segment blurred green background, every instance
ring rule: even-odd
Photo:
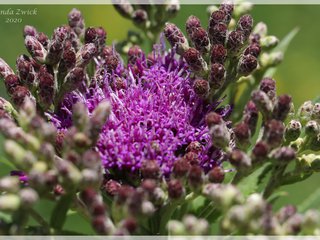
[[[320,29],[318,25],[320,21],[320,5],[257,5],[252,12],[255,22],[263,21],[268,24],[269,33],[277,36],[281,39],[291,30],[296,27],[300,27],[300,31],[290,46],[285,56],[285,60],[278,69],[276,77],[279,93],[288,93],[293,96],[296,107],[304,101],[308,99],[312,99],[320,94],[320,49]],[[120,40],[125,38],[128,29],[134,28],[130,22],[122,18],[115,11],[112,6],[107,5],[101,6],[96,5],[90,6],[83,5],[77,6],[55,6],[51,5],[43,6],[9,6],[1,5],[0,9],[5,10],[9,8],[16,9],[16,8],[29,9],[37,8],[37,16],[23,16],[23,22],[19,24],[9,24],[5,23],[6,16],[0,14],[0,56],[4,59],[12,66],[14,66],[16,57],[21,54],[26,52],[23,42],[22,32],[23,26],[27,24],[36,26],[39,31],[43,31],[50,36],[54,28],[67,22],[66,16],[73,7],[80,9],[85,17],[86,25],[104,26],[108,33],[108,44],[115,40]],[[320,177],[315,175],[307,181],[291,186],[284,188],[289,193],[279,201],[277,206],[286,203],[297,204],[302,201],[317,188],[320,181]],[[178,15],[173,21],[183,28],[186,18],[192,14],[198,16],[205,25],[207,20],[206,6],[189,5],[183,5]],[[0,96],[5,96],[3,84],[1,82],[0,89]],[[4,173],[5,168],[0,165],[0,173]]]

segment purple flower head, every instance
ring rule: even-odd
[[[73,92],[66,97],[61,108],[51,120],[60,128],[67,128],[72,124],[71,115],[71,106],[78,101],[86,102],[90,114],[102,100],[109,100],[112,106],[112,112],[107,123],[100,134],[100,138],[97,144],[106,171],[113,169],[122,170],[139,171],[143,165],[145,161],[155,160],[160,167],[162,174],[167,175],[171,173],[175,161],[184,156],[190,143],[195,142],[201,143],[203,147],[198,154],[200,164],[204,169],[209,170],[215,165],[221,157],[216,150],[212,150],[208,127],[205,123],[204,118],[207,112],[214,110],[219,104],[210,105],[205,103],[194,91],[193,85],[195,80],[191,78],[186,63],[181,59],[176,59],[174,51],[165,54],[161,45],[157,45],[152,53],[153,60],[152,64],[145,58],[138,58],[134,64],[127,67],[120,64],[113,72],[103,71],[103,81],[95,81],[84,91]],[[114,87],[120,80],[126,88]],[[226,115],[228,111],[222,114]]]

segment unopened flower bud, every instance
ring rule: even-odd
[[[107,101],[103,101],[99,103],[99,104],[95,109],[92,114],[90,121],[91,140],[95,141],[98,139],[101,129],[104,125],[108,118],[111,112],[111,106],[109,102]]]
[[[224,83],[225,82],[225,78],[226,72],[224,65],[223,65],[219,63],[215,63],[211,65],[210,74],[210,86],[214,89],[220,89]]]
[[[39,32],[36,36],[37,40],[43,45],[46,50],[49,44],[49,40],[48,36],[44,33],[43,32]]]
[[[195,29],[194,28],[193,32],[191,36],[191,40],[198,51],[202,53],[206,53],[209,52],[211,46],[210,43],[209,37],[207,32],[204,28],[200,27],[199,27]]]
[[[131,5],[129,1],[125,0],[114,0],[113,3],[114,8],[118,11],[119,14],[126,18],[128,18],[130,19],[134,10],[133,6]]]
[[[141,9],[138,9],[132,13],[132,18],[134,23],[138,25],[145,25],[148,20],[148,14],[145,10]]]
[[[85,31],[85,42],[86,44],[93,43],[96,48],[96,52],[94,53],[101,53],[103,50],[104,49],[107,35],[106,31],[101,27],[94,28],[90,27]]]
[[[240,60],[239,63],[238,68],[238,72],[243,75],[246,76],[250,74],[257,68],[258,64],[257,58],[255,56],[248,54],[250,55],[243,55]]]
[[[209,23],[209,33],[212,33],[213,31],[213,29],[217,24],[222,23],[226,23],[226,12],[222,10],[218,10],[213,12],[212,12],[210,16]]]
[[[200,19],[195,16],[191,15],[191,17],[190,15],[186,22],[186,31],[190,39],[191,39],[191,37],[194,31],[195,30],[200,27],[201,27],[201,24]]]
[[[303,219],[302,215],[298,214],[295,214],[286,221],[285,226],[285,231],[287,235],[294,235],[298,234],[301,230]]]
[[[168,194],[171,199],[179,199],[185,194],[185,190],[182,184],[179,180],[173,179],[168,182]]]
[[[18,191],[19,190],[20,182],[18,177],[14,176],[7,176],[0,179],[0,191],[3,192],[9,192],[14,193]]]
[[[305,130],[306,135],[310,137],[314,137],[315,136],[319,133],[320,129],[319,125],[316,121],[312,120],[306,123]]]
[[[84,69],[80,67],[76,67],[72,69],[65,78],[64,81],[63,88],[63,92],[66,93],[70,92],[77,89],[83,82],[85,77],[84,73]]]
[[[280,147],[282,148],[275,149],[271,154],[272,157],[280,161],[285,164],[286,164],[290,161],[296,158],[296,153],[294,149],[289,147]]]
[[[265,77],[267,78],[263,78],[260,83],[260,90],[266,93],[272,101],[275,98],[276,94],[276,81],[271,78]]]
[[[39,71],[38,75],[39,79],[39,99],[41,103],[42,106],[46,108],[50,107],[50,106],[53,102],[53,100],[55,92],[55,86],[54,77],[45,66],[42,66]]]
[[[16,87],[20,85],[21,85],[20,80],[18,76],[14,74],[11,74],[6,77],[4,81],[5,85],[6,88],[8,93],[11,95],[14,93]]]
[[[139,46],[135,45],[136,46],[131,47],[128,52],[128,63],[132,65],[135,65],[137,60],[139,59],[140,61],[144,59],[145,55],[143,51]]]
[[[212,139],[212,143],[215,147],[224,149],[229,146],[230,140],[230,133],[228,129],[225,125],[226,124],[217,124],[219,125],[215,125],[210,128],[210,134]]]
[[[191,69],[192,71],[202,73],[207,71],[208,69],[207,64],[203,58],[202,57],[199,51],[194,48],[189,48],[183,55],[184,58]]]
[[[22,55],[17,59],[16,64],[19,76],[22,82],[24,82],[26,85],[31,87],[35,85],[37,78],[37,74],[28,56],[24,55]]]
[[[312,235],[316,232],[315,231],[319,225],[320,221],[320,216],[319,211],[311,209],[305,213],[302,225],[302,229],[304,234],[308,235]]]
[[[152,179],[156,179],[158,178],[160,173],[160,169],[158,163],[154,160],[146,160],[143,164],[141,168],[141,172],[142,176],[146,179],[148,178]]]
[[[31,93],[30,92],[26,87],[22,86],[17,86],[14,91],[11,97],[14,104],[19,107],[23,105],[24,102],[26,97],[30,97]]]
[[[230,153],[229,158],[229,162],[239,170],[247,170],[251,165],[251,160],[249,156],[245,153],[240,150],[236,149],[235,149]]]
[[[226,41],[228,28],[226,24],[221,22],[209,28],[209,37],[212,45],[213,44],[220,44],[224,45]]]
[[[21,205],[21,201],[19,197],[17,195],[13,194],[5,194],[0,196],[0,210],[3,212],[10,211],[16,211]]]
[[[202,148],[203,150],[201,143],[198,142],[198,141],[194,141],[190,143],[186,149],[187,152],[193,152],[197,154],[202,152]]]
[[[39,197],[36,191],[31,188],[23,188],[19,193],[19,194],[23,208],[27,208],[31,207],[38,201]]]
[[[234,5],[233,1],[228,0],[224,0],[221,4],[219,8],[219,10],[223,11],[226,15],[225,21],[227,25],[230,21],[234,10]]]
[[[257,58],[259,57],[257,56],[259,56],[261,52],[261,48],[259,44],[255,43],[250,44],[246,49],[245,48],[244,55],[251,55]]]
[[[284,121],[287,117],[291,109],[292,104],[292,100],[290,96],[288,95],[281,95],[283,96],[279,96],[275,105],[273,112],[273,117],[278,120]]]
[[[41,63],[44,63],[47,55],[47,52],[43,46],[36,38],[31,36],[27,36],[25,39],[25,45],[28,51],[32,57]]]
[[[228,51],[235,53],[239,52],[238,51],[242,46],[244,42],[244,36],[242,32],[237,30],[235,31],[233,31],[228,35],[227,46]]]
[[[28,25],[24,26],[23,32],[23,36],[24,38],[28,36],[31,36],[36,37],[36,36],[38,33],[37,29],[33,26]]]
[[[73,8],[68,15],[68,21],[69,25],[78,36],[82,36],[84,33],[85,23],[84,25],[84,20],[81,13],[78,9]]]
[[[262,160],[267,157],[269,151],[269,147],[266,142],[262,141],[259,141],[254,147],[252,153],[255,158],[255,160]]]
[[[9,75],[10,75],[14,74],[14,72],[6,62],[1,58],[0,59],[0,77],[5,78]]]
[[[183,158],[181,158],[176,161],[175,162],[173,166],[173,172],[174,176],[178,178],[186,176],[190,168],[190,163],[186,160]]]
[[[225,175],[224,171],[222,167],[216,166],[218,167],[215,167],[208,172],[208,180],[212,183],[222,183],[224,179]]]
[[[243,122],[244,123],[240,123],[234,127],[236,128],[233,129],[236,139],[236,145],[240,148],[244,147],[245,148],[250,144],[250,140],[251,134],[250,129],[248,124]]]
[[[263,53],[260,58],[260,62],[262,67],[266,68],[269,67],[273,67],[279,65],[283,60],[284,55],[283,54],[282,52],[273,52],[271,53]]]
[[[81,67],[83,68],[92,60],[95,55],[97,51],[97,49],[93,43],[90,43],[83,45],[79,51],[77,52],[76,61],[76,65],[77,67]]]
[[[284,133],[285,128],[283,122],[276,120],[273,119],[273,120],[268,121],[265,125],[265,130],[263,136],[263,138],[271,148],[274,148],[280,146],[283,141]]]
[[[189,48],[188,42],[186,38],[181,31],[176,25],[171,23],[167,23],[165,26],[164,31],[165,36],[173,48],[176,48],[177,53],[181,55]]]
[[[251,16],[249,15],[243,15],[239,20],[237,24],[237,30],[243,32],[244,38],[247,39],[251,33],[253,26],[253,20]]]
[[[307,101],[305,102],[304,102],[301,106],[298,111],[298,114],[301,119],[302,123],[304,123],[308,121],[308,119],[309,121],[312,115],[312,111],[314,106],[312,102],[311,101]]]
[[[201,79],[196,79],[194,82],[193,88],[196,94],[203,97],[207,96],[207,93],[208,95],[210,89],[208,81]]]
[[[312,116],[311,114],[312,119],[319,120],[320,120],[320,103],[315,103],[312,110]]]
[[[168,224],[167,225],[168,231],[170,235],[176,235],[178,236],[185,235],[187,232],[183,223],[179,221],[175,220],[169,220]]]
[[[253,92],[251,96],[252,100],[255,104],[261,113],[263,114],[264,118],[268,118],[272,112],[273,110],[273,105],[270,99],[266,93],[260,90],[257,90]]]
[[[299,138],[299,137],[301,133],[302,126],[300,122],[296,120],[291,120],[286,127],[285,132],[285,137],[286,141],[290,142],[294,141]]]
[[[265,48],[269,49],[273,48],[277,46],[279,42],[279,39],[277,37],[273,36],[267,36],[260,39],[260,44],[262,48]]]
[[[207,221],[203,219],[198,219],[194,216],[190,215],[185,215],[182,220],[188,233],[188,234],[197,236],[199,235],[203,235],[207,234],[208,229],[209,225]]]
[[[165,10],[168,17],[168,18],[172,18],[172,17],[176,16],[177,12],[178,13],[180,9],[180,5],[179,0],[171,0],[166,6]]]
[[[188,174],[188,181],[191,187],[195,189],[199,188],[203,182],[203,171],[201,167],[199,166],[193,165],[195,166],[191,166],[191,167]]]
[[[222,44],[214,44],[211,51],[211,63],[218,63],[223,64],[225,62],[227,55],[227,51]]]
[[[210,128],[215,125],[218,125],[223,123],[223,119],[222,119],[221,115],[215,112],[209,112],[206,116],[206,118],[205,118],[207,126]]]
[[[246,14],[248,13],[252,10],[253,6],[253,3],[248,1],[242,1],[244,2],[239,2],[236,7],[234,13],[235,16],[243,16],[241,15]]]

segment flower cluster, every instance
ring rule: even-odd
[[[320,103],[307,101],[295,112],[290,95],[277,95],[275,79],[266,75],[268,69],[280,63],[283,52],[275,47],[279,41],[276,37],[268,36],[265,24],[259,23],[254,27],[252,18],[248,13],[252,6],[246,3],[235,5],[226,0],[220,7],[211,6],[208,28],[204,28],[197,17],[191,15],[185,24],[189,42],[178,27],[171,23],[164,24],[179,8],[177,3],[162,6],[134,5],[120,1],[115,6],[120,14],[130,19],[145,32],[148,39],[154,41],[152,51],[143,51],[139,45],[127,44],[127,51],[117,51],[118,47],[106,45],[107,32],[101,27],[86,27],[81,12],[75,9],[68,14],[68,24],[55,29],[51,39],[30,25],[24,28],[25,45],[30,55],[19,55],[16,64],[16,73],[4,60],[0,59],[0,73],[12,102],[0,98],[0,131],[5,138],[4,147],[12,171],[0,179],[0,234],[57,234],[62,235],[90,234],[82,229],[71,231],[64,226],[71,212],[88,221],[95,233],[105,235],[166,235],[190,235],[217,234],[214,229],[219,228],[219,234],[230,235],[261,234],[270,235],[318,235],[320,231],[320,214],[315,209],[299,213],[296,207],[288,205],[275,212],[270,205],[278,198],[277,190],[282,186],[299,182],[319,172],[320,128]],[[54,206],[48,220],[43,216],[36,204],[45,200]],[[164,36],[173,47],[166,51]],[[245,82],[246,86],[243,94],[239,90]],[[36,221],[36,225],[30,225],[30,218]],[[163,26],[163,36],[158,36]]]

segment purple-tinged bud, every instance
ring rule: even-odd
[[[25,41],[25,45],[28,51],[32,57],[36,60],[41,63],[44,63],[47,55],[47,52],[41,43],[34,37],[30,36],[26,36]]]
[[[213,29],[217,24],[222,23],[226,23],[226,12],[221,10],[217,10],[217,11],[212,12],[210,16],[209,23],[209,33],[213,33]]]
[[[104,66],[105,65],[107,69],[107,71],[111,73],[112,71],[116,70],[117,66],[118,68],[119,62],[119,58],[116,56],[112,55],[105,58]]]
[[[236,139],[236,143],[237,147],[241,148],[246,148],[250,143],[251,132],[248,124],[244,122],[242,122],[235,126],[235,128],[233,129]]]
[[[210,46],[211,48],[209,37],[207,32],[204,28],[200,27],[195,29],[194,28],[192,35],[190,36],[193,43],[196,49],[202,53],[206,53],[210,51]]]
[[[251,165],[251,160],[249,156],[241,150],[235,149],[229,154],[229,162],[239,170],[247,170]]]
[[[8,93],[10,94],[8,95],[12,95],[14,92],[16,87],[20,85],[21,85],[21,84],[20,80],[18,76],[14,74],[11,74],[6,77],[4,81],[5,85],[6,88]]]
[[[226,24],[222,23],[219,23],[214,26],[215,27],[209,28],[209,37],[212,45],[213,44],[220,44],[224,45],[226,41],[228,28]]]
[[[42,32],[39,32],[36,36],[37,40],[43,45],[46,50],[49,44],[49,39],[47,35]]]
[[[235,53],[238,53],[238,51],[243,45],[245,40],[242,32],[237,30],[235,31],[233,31],[228,35],[227,46],[228,51]]]
[[[74,90],[78,89],[81,84],[84,81],[85,75],[83,68],[77,67],[75,67],[68,73],[64,80],[63,89],[63,95]]]
[[[298,111],[298,115],[299,115],[302,121],[302,123],[306,122],[306,121],[310,120],[312,113],[313,108],[314,106],[312,102],[311,101],[308,101],[304,102],[301,106]]]
[[[265,128],[263,136],[263,138],[266,142],[271,148],[275,148],[281,145],[282,141],[283,142],[285,127],[283,123],[283,122],[276,120],[272,119],[265,124]]]
[[[278,119],[276,120],[284,121],[287,117],[291,109],[292,105],[292,100],[290,96],[288,95],[283,95],[278,97],[273,112],[273,118]]]
[[[135,190],[131,187],[126,185],[120,185],[122,186],[118,189],[116,197],[116,203],[122,205],[131,197],[134,191]]]
[[[61,61],[63,61],[63,64],[64,66],[67,70],[70,69],[74,68],[76,63],[76,55],[75,51],[71,48],[72,49],[65,50],[63,53]]]
[[[100,168],[101,164],[101,160],[100,156],[98,152],[93,150],[88,150],[83,154],[82,159],[82,165],[86,168],[90,169],[94,169],[95,170]]]
[[[212,141],[212,143],[215,147],[223,149],[227,148],[229,145],[231,136],[229,131],[225,124],[220,124],[210,127],[210,133]]]
[[[291,120],[286,127],[285,132],[285,137],[286,141],[290,142],[294,141],[299,138],[300,134],[301,134],[302,126],[300,122],[296,120]]]
[[[157,186],[157,184],[156,180],[152,179],[145,179],[147,180],[143,180],[141,184],[142,189],[148,193],[148,194],[153,195],[155,190]]]
[[[16,176],[5,176],[0,179],[0,191],[2,192],[6,192],[15,193],[19,191],[20,185],[20,181],[18,177]]]
[[[14,72],[6,62],[1,58],[0,59],[0,77],[5,78],[9,75],[14,74]]]
[[[257,56],[259,56],[261,52],[261,48],[259,44],[257,43],[253,43],[249,45],[245,50],[243,54],[246,55],[251,55],[257,58],[259,57]]]
[[[180,9],[180,5],[179,0],[171,0],[166,6],[165,11],[166,9],[166,13],[168,17],[168,18],[172,18],[172,17],[176,16]]]
[[[80,197],[83,202],[87,205],[91,205],[95,202],[97,202],[97,198],[98,194],[97,194],[96,190],[95,190],[92,188],[87,188],[85,189],[80,193]]]
[[[17,59],[16,64],[17,70],[20,78],[22,82],[24,82],[27,86],[31,87],[34,86],[35,82],[37,78],[37,74],[29,58],[25,55],[22,55]]]
[[[179,180],[175,179],[173,179],[168,182],[168,194],[171,199],[178,199],[182,198],[185,193],[185,190],[182,184]]]
[[[297,235],[301,230],[302,225],[303,221],[303,216],[300,214],[295,214],[287,220],[285,224],[285,234],[290,235]]]
[[[70,30],[71,29],[67,26],[63,26],[56,28],[54,31],[52,38],[52,40],[56,40],[59,44],[63,45],[65,41],[69,38]]]
[[[226,20],[225,20],[227,24],[230,22],[234,9],[234,5],[232,1],[224,1],[220,6],[219,10],[223,11],[226,15]]]
[[[130,217],[126,219],[121,223],[122,228],[126,229],[129,232],[127,233],[133,234],[136,230],[138,228],[138,224],[135,218],[131,217]]]
[[[45,65],[43,66],[42,66],[38,74],[39,80],[39,97],[40,103],[44,108],[48,108],[53,102],[53,100],[55,92],[55,87],[54,76],[50,73]]]
[[[287,206],[281,208],[277,214],[276,216],[280,223],[283,224],[285,222],[291,217],[295,214],[296,214],[297,210],[295,206],[291,205],[287,205]]]
[[[271,79],[273,78],[266,78],[262,79],[260,85],[260,90],[264,92],[272,99],[275,97],[276,88],[276,84],[275,80]]]
[[[174,24],[170,23],[166,23],[164,30],[165,37],[173,48],[176,48],[177,53],[181,55],[189,48],[188,42],[186,38],[179,28]]]
[[[141,26],[141,25],[145,25],[148,20],[148,14],[145,10],[141,9],[138,9],[132,13],[132,18],[134,23]]]
[[[201,24],[200,19],[195,16],[192,15],[187,19],[186,24],[186,31],[190,39],[191,39],[191,37],[194,31],[195,30],[200,27],[201,27]]]
[[[262,160],[267,157],[269,151],[269,147],[267,143],[263,141],[259,141],[254,147],[252,151],[252,153],[256,160]]]
[[[215,167],[211,170],[209,171],[208,176],[208,180],[212,183],[222,183],[225,177],[225,173],[222,167],[216,166],[218,167]]]
[[[254,135],[256,129],[258,118],[258,109],[254,103],[255,102],[249,101],[246,106],[244,110],[243,115],[244,116],[243,121],[248,125],[250,129],[251,135]]]
[[[239,20],[237,24],[237,30],[242,32],[244,36],[245,39],[248,39],[249,35],[250,35],[253,28],[253,20],[251,16],[249,15],[243,15]]]
[[[210,86],[214,89],[220,89],[223,85],[225,81],[226,71],[224,65],[223,65],[219,63],[215,63],[211,65],[210,76],[209,81],[210,79]]]
[[[207,126],[210,128],[215,125],[218,125],[223,123],[223,120],[221,115],[215,112],[211,112],[207,114],[205,118]]]
[[[273,106],[272,102],[266,93],[260,90],[257,90],[253,92],[251,96],[252,100],[255,104],[259,110],[263,115],[265,119],[269,118],[269,117],[273,110]]]
[[[148,179],[155,179],[159,178],[160,173],[160,169],[158,163],[154,160],[146,160],[142,165],[141,169],[141,173],[143,177],[143,178]]]
[[[211,63],[218,63],[223,64],[225,62],[227,55],[227,51],[222,44],[216,44],[212,46],[211,55]]]
[[[77,52],[76,61],[76,66],[84,68],[93,58],[96,54],[97,53],[97,49],[93,43],[90,43],[83,45],[79,51]]]
[[[201,143],[198,142],[198,141],[194,141],[190,143],[186,149],[187,152],[193,152],[197,154],[201,153],[203,148],[201,144]]]
[[[290,161],[295,159],[296,157],[296,153],[294,149],[289,147],[280,147],[282,148],[275,149],[271,154],[271,155],[274,159],[279,160],[280,163],[286,164]]]
[[[190,163],[186,160],[183,158],[181,158],[176,161],[175,162],[173,166],[173,173],[175,177],[180,178],[186,176],[190,168]]]
[[[208,94],[210,89],[208,81],[201,79],[196,79],[194,82],[193,88],[196,94],[202,97],[206,97]]]
[[[30,92],[26,87],[22,86],[17,86],[14,91],[11,97],[14,104],[18,107],[22,106],[24,102],[26,97],[30,97],[31,93]]]
[[[191,168],[189,170],[188,177],[188,181],[190,186],[195,189],[199,189],[203,182],[203,171],[201,167],[199,166],[193,165],[195,166],[191,166]]]
[[[191,69],[192,71],[202,73],[202,72],[206,72],[208,69],[207,64],[203,58],[198,50],[194,48],[189,48],[183,55],[184,58]]]
[[[69,25],[78,36],[82,36],[84,34],[84,30],[85,26],[84,20],[81,13],[78,9],[73,8],[68,15],[68,21]]]
[[[184,159],[192,166],[195,165],[199,165],[199,155],[197,153],[193,152],[189,152],[184,155]]]
[[[141,60],[143,60],[145,56],[145,55],[143,51],[139,46],[135,45],[136,46],[131,47],[128,52],[128,63],[132,65],[135,65],[138,59]]]
[[[250,74],[256,69],[258,65],[258,61],[256,57],[252,55],[248,54],[250,55],[243,55],[240,60],[238,66],[238,72],[243,75],[246,76]]]
[[[22,206],[25,208],[29,208],[31,207],[38,201],[39,197],[36,191],[31,188],[24,188],[19,192],[19,196],[21,200]]]
[[[26,25],[23,30],[23,36],[24,38],[28,36],[31,36],[36,37],[36,36],[38,33],[36,28],[32,26],[28,25]]]
[[[112,196],[113,197],[117,195],[120,188],[121,188],[121,184],[118,182],[114,180],[111,180],[107,181],[104,185],[104,189],[108,195]]]
[[[110,227],[105,216],[96,216],[98,217],[94,217],[92,221],[92,226],[95,231],[99,234],[104,235],[110,234]]]
[[[119,14],[126,18],[131,19],[132,14],[134,10],[133,6],[131,5],[129,1],[125,0],[114,0],[113,3],[114,8],[118,11]]]

